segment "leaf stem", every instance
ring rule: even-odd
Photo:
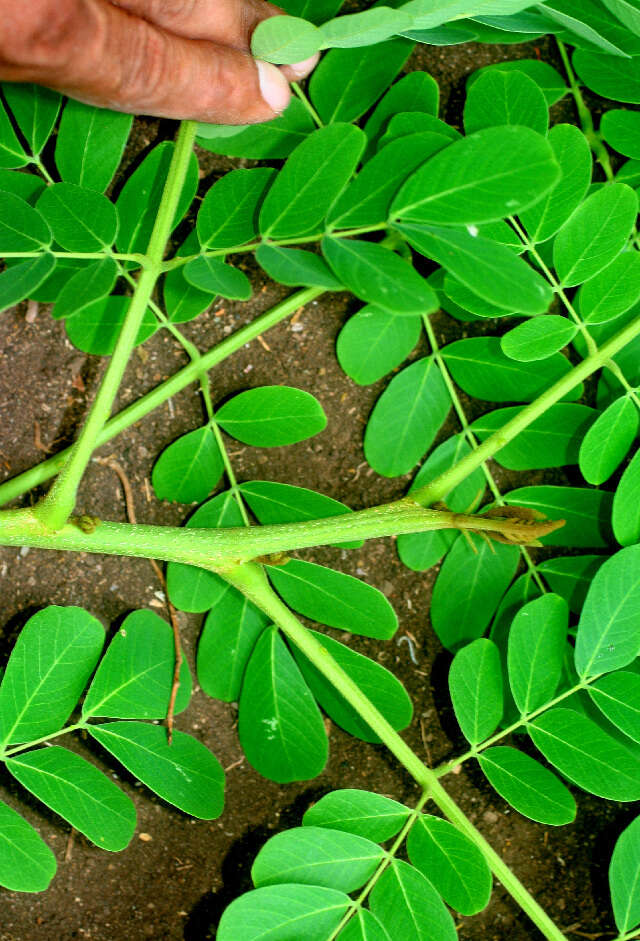
[[[96,442],[96,448],[101,446],[134,424],[199,378],[201,371],[208,371],[252,341],[324,293],[321,288],[306,288],[291,295],[202,355],[199,363],[193,362],[179,370],[176,374],[124,409],[108,421],[101,431]],[[32,468],[0,484],[0,504],[6,503],[20,496],[54,476],[64,465],[72,448],[68,448]]]
[[[595,129],[592,115],[584,100],[581,89],[573,69],[566,46],[563,42],[556,37],[558,48],[563,61],[583,132],[589,143],[609,182],[614,179],[614,175],[609,154],[604,144],[601,136]]]
[[[566,941],[565,937],[523,885],[444,789],[433,771],[425,765],[366,697],[357,685],[284,604],[271,588],[261,567],[251,564],[240,567],[224,577],[263,611],[298,648],[357,712],[416,781],[429,795],[448,819],[478,847],[494,875],[549,941]]]
[[[73,511],[79,484],[92,455],[101,431],[108,419],[150,299],[161,270],[161,263],[192,154],[196,130],[196,122],[181,122],[161,201],[150,238],[147,255],[148,266],[143,269],[122,327],[110,362],[87,419],[65,465],[49,493],[35,511],[46,528],[54,531],[60,529]]]
[[[318,128],[324,127],[324,124],[318,113],[301,87],[298,82],[292,82],[291,86],[294,92],[301,102]]]
[[[29,742],[7,749],[0,749],[0,760],[4,759],[33,747],[74,731],[83,729],[87,727],[85,722],[82,721],[66,727],[58,731]]]

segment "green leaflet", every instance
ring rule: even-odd
[[[163,142],[154,147],[127,180],[121,191],[115,204],[120,222],[117,244],[118,250],[124,253],[141,252],[146,251],[160,204],[165,183],[174,149],[173,142]],[[194,154],[190,161],[188,171],[176,210],[173,222],[174,227],[181,221],[194,198],[198,184],[198,163]]]
[[[554,104],[566,95],[568,91],[565,81],[557,70],[546,62],[536,59],[519,59],[514,61],[500,62],[478,69],[468,79],[467,86],[469,90],[479,78],[493,71],[508,73],[516,72],[524,74],[534,81],[543,92],[548,107]],[[533,29],[537,29],[537,20]],[[517,123],[510,121],[506,123]]]
[[[165,308],[169,319],[174,323],[188,322],[198,316],[213,304],[214,298],[210,292],[201,291],[186,280],[184,273],[183,266],[179,266],[166,273],[162,289]],[[196,232],[192,230],[178,250],[175,257],[199,254],[200,248]]]
[[[514,581],[502,598],[493,618],[488,636],[496,645],[500,651],[504,706],[501,727],[505,728],[516,722],[519,717],[519,712],[514,701],[509,680],[508,663],[508,639],[513,619],[528,602],[540,597],[541,591],[530,572],[525,572]]]
[[[632,189],[621,183],[612,183],[593,193],[570,218],[557,235],[553,250],[554,265],[564,286],[574,286],[582,283],[595,275],[609,264],[623,249],[635,223],[638,211],[638,196]]]
[[[633,672],[618,671],[603,676],[588,688],[592,700],[608,720],[634,741],[640,743],[640,709],[638,705],[640,701],[640,674]]]
[[[621,933],[631,930],[640,924],[640,897],[638,893],[638,886],[640,878],[640,818],[636,818],[623,832],[616,843],[611,860],[609,871],[609,881],[613,909],[616,925]]]
[[[260,22],[254,31],[251,40],[251,50],[254,57],[277,64],[293,64],[304,60],[314,55],[323,46],[323,33],[316,26],[302,18],[283,15],[276,17],[270,17]]]
[[[384,41],[411,28],[413,24],[413,18],[401,9],[394,9],[384,6],[378,6],[362,12],[341,16],[326,23],[321,27],[322,43],[324,47],[337,48],[353,48],[373,45]]]
[[[288,13],[294,16],[302,17],[316,24],[320,24],[330,19],[336,15],[342,5],[343,0],[283,0],[281,7]]]
[[[268,623],[267,617],[237,590],[228,585],[223,588],[208,614],[199,640],[197,652],[197,669],[198,681],[208,696],[228,702],[234,702],[238,700],[246,666],[253,649],[260,635]]]
[[[288,605],[304,616],[328,626],[379,639],[390,639],[397,629],[397,618],[391,605],[379,590],[352,576],[312,563],[293,559],[281,566],[268,566],[268,573],[273,585]]]
[[[0,884],[9,891],[32,892],[40,892],[47,889],[56,871],[57,866],[55,856],[34,828],[15,811],[4,803],[0,801]]]
[[[377,918],[365,909],[360,909],[350,920],[338,936],[338,941],[390,941],[389,935]]]
[[[399,535],[397,539],[398,553],[403,564],[416,571],[423,571],[436,564],[444,555],[452,545],[457,535],[456,530],[435,530],[429,532]],[[471,449],[462,435],[454,435],[434,449],[420,469],[413,482],[409,492],[429,483],[470,453]],[[447,494],[445,501],[448,508],[456,512],[471,512],[481,501],[486,485],[482,469],[478,468],[473,472],[460,484]]]
[[[424,813],[409,832],[407,843],[408,856],[413,865],[426,876],[448,905],[462,914],[471,915],[483,910],[489,902],[492,888],[492,875],[480,850],[466,836],[447,821]]]
[[[472,291],[486,301],[511,313],[541,314],[547,311],[552,299],[552,292],[549,284],[510,249],[482,236],[478,227],[470,226],[467,231],[416,225],[398,225],[399,229],[413,247],[426,257],[436,261]]]
[[[637,614],[640,601],[640,571],[638,567],[640,556],[640,546],[636,545],[619,551],[601,566],[593,579],[582,610],[576,638],[575,661],[577,671],[580,677],[587,677],[619,669],[633,662],[640,652],[640,633]]]
[[[82,311],[91,305],[109,295],[113,288],[118,276],[118,268],[116,263],[112,258],[106,257],[95,261],[76,272],[66,283],[58,295],[52,314],[53,319],[64,319]]]
[[[600,50],[620,57],[625,54],[604,35],[591,25],[589,18],[584,16],[583,10],[580,0],[546,0],[538,6],[544,14],[578,37],[595,46]]]
[[[239,738],[248,761],[262,775],[280,783],[314,778],[322,771],[327,761],[328,747],[327,737],[320,712],[296,664],[276,629],[270,628],[263,632],[254,649],[247,665],[239,703]]]
[[[322,223],[328,211],[349,180],[362,154],[366,139],[363,132],[355,126],[344,124],[338,124],[314,131],[291,155],[271,186],[262,205],[259,217],[260,232],[263,237],[275,239],[310,235],[322,229]]]
[[[136,813],[132,801],[105,775],[94,766],[78,755],[58,746],[33,750],[5,760],[7,769],[23,786],[100,848],[114,852],[124,849],[132,838],[136,823]]]
[[[598,414],[595,410],[582,405],[571,403],[559,403],[552,406],[505,447],[496,452],[493,459],[502,466],[512,470],[528,470],[577,464],[581,443],[587,430],[592,426]],[[497,432],[521,411],[517,406],[492,411],[473,422],[471,428],[481,441]]]
[[[246,444],[258,447],[277,447],[296,443],[316,435],[326,427],[327,419],[320,403],[311,394],[299,389],[276,385],[256,388],[237,394],[226,402],[216,413],[216,421],[230,435]]]
[[[433,131],[411,133],[397,140],[392,140],[368,161],[360,172],[340,196],[329,212],[328,223],[333,228],[347,228],[382,224],[388,217],[392,201],[405,180],[430,157],[451,143],[451,137]]]
[[[360,385],[368,385],[377,381],[405,360],[418,342],[421,332],[421,323],[419,318],[397,316],[373,305],[367,305],[349,319],[339,334],[336,347],[337,358],[342,368],[353,381]]]
[[[585,555],[579,556],[562,557],[543,561],[538,564],[538,569],[553,591],[564,598],[567,602],[571,611],[576,614],[580,613],[593,578],[598,569],[607,558],[603,556]]]
[[[337,663],[351,678],[395,730],[404,729],[410,724],[413,712],[412,704],[404,688],[391,672],[376,662],[354,651],[330,637],[314,632],[315,637]],[[294,647],[294,654],[303,675],[318,703],[334,722],[351,734],[364,741],[377,743],[381,741],[377,735],[326,678]]]
[[[527,727],[534,743],[549,762],[571,781],[588,792],[609,800],[634,801],[640,797],[640,759],[636,753],[603,730],[592,720],[572,709],[556,707],[540,717]]]
[[[415,316],[435,311],[438,306],[437,296],[427,282],[406,260],[379,244],[361,240],[341,239],[327,237],[322,240],[322,251],[330,266],[342,284],[363,300],[396,314]]]
[[[501,349],[511,359],[521,362],[535,362],[545,359],[566,347],[578,332],[578,327],[562,316],[554,315],[548,315],[544,317],[534,318],[521,324],[510,331],[501,338]]]
[[[46,186],[45,181],[33,173],[10,170],[0,168],[0,190],[11,192],[25,201],[33,205]],[[0,108],[0,115],[3,113]]]
[[[62,98],[59,93],[35,84],[9,83],[5,82],[2,86],[2,92],[28,144],[32,154],[39,155],[50,136],[52,132],[60,110]]]
[[[587,481],[596,486],[605,482],[614,472],[625,458],[638,432],[640,417],[634,403],[627,396],[622,396],[611,403],[592,425],[585,436],[580,448],[579,457],[580,470]]]
[[[405,39],[394,39],[380,45],[358,49],[335,49],[326,54],[311,76],[308,87],[311,100],[324,124],[354,121],[369,109],[401,70],[412,50],[412,44]]]
[[[7,745],[32,741],[59,730],[69,717],[98,661],[104,642],[104,631],[100,622],[81,608],[49,606],[31,617],[20,634],[9,659],[0,687],[0,744]]]
[[[169,624],[151,611],[139,610],[128,615],[103,656],[84,701],[82,712],[83,721],[91,717],[106,717],[120,719],[163,719],[167,714],[174,673],[175,655],[173,634]],[[180,683],[174,709],[176,715],[187,707],[191,692],[191,679],[187,662],[183,659],[180,675]]]
[[[247,300],[251,297],[252,291],[251,283],[243,271],[223,262],[220,258],[200,256],[186,263],[183,269],[183,274],[186,281],[200,292],[205,293],[210,296],[216,295],[235,300]]]
[[[276,834],[262,847],[253,864],[251,874],[255,887],[290,883],[323,886],[348,892],[361,888],[370,878],[383,858],[383,851],[373,842],[360,836],[343,831],[305,825]]]
[[[640,256],[637,251],[622,252],[606,267],[587,281],[580,290],[579,295],[580,311],[586,323],[597,324],[612,320],[626,312],[640,300]]]
[[[612,537],[610,522],[612,494],[584,488],[542,485],[518,488],[506,495],[504,500],[511,505],[529,507],[541,513],[549,519],[565,519],[565,526],[540,539],[544,545],[570,546],[574,548],[593,548],[608,547]]]
[[[48,253],[44,253],[38,256],[26,259],[24,262],[8,268],[0,274],[0,312],[8,309],[31,295],[50,275],[55,268],[56,262],[54,256]]]
[[[385,796],[363,790],[351,789],[343,789],[328,793],[308,809],[303,818],[303,826],[324,827],[334,830],[350,832],[378,843],[391,839],[397,834],[411,813],[407,807]]]
[[[407,110],[391,117],[387,125],[387,129],[379,140],[378,149],[382,149],[394,141],[403,137],[413,135],[417,133],[434,133],[445,137],[450,141],[460,140],[462,136],[457,130],[438,118],[434,114],[422,112],[414,112]],[[410,76],[424,73],[410,73]]]
[[[227,584],[215,573],[193,566],[170,562],[167,566],[167,590],[170,601],[180,610],[195,613],[207,611],[217,602],[226,590]],[[243,518],[238,505],[229,490],[214,497],[199,507],[186,523],[187,528],[209,528],[243,526]]]
[[[640,158],[640,116],[635,112],[619,109],[608,111],[603,115],[600,126],[600,132],[609,146],[625,156],[633,158]]]
[[[273,120],[262,124],[243,126],[234,126],[199,124],[197,141],[198,145],[217,154],[255,159],[267,159],[286,158],[315,128],[315,124],[301,101],[293,97],[285,112]]]
[[[152,483],[158,499],[186,503],[201,502],[216,488],[224,469],[223,459],[213,431],[210,424],[181,436],[164,449],[154,466],[152,474]]]
[[[634,0],[603,0],[605,6],[626,26],[635,34],[640,35],[640,10]]]
[[[401,113],[412,113],[414,117],[418,114],[437,115],[439,102],[439,85],[427,72],[417,71],[404,76],[391,86],[379,102],[363,127],[369,141],[364,159],[371,157],[396,114]]]
[[[209,820],[217,818],[223,810],[224,796],[224,773],[215,756],[201,743],[194,738],[174,729],[171,745],[167,739],[166,728],[148,723],[133,722],[114,722],[89,726],[89,734],[122,763],[132,774],[163,799],[194,817]]]
[[[102,193],[108,187],[120,162],[130,131],[133,119],[131,115],[98,108],[70,99],[65,104],[56,140],[55,159],[57,168],[63,181]]]
[[[576,803],[571,793],[552,772],[526,754],[507,746],[497,746],[484,751],[478,758],[481,769],[495,790],[516,810],[528,818],[547,825],[558,826],[573,822],[576,815]]]
[[[584,199],[591,181],[593,164],[590,146],[583,133],[575,125],[559,124],[550,129],[548,140],[560,168],[560,179],[539,202],[519,213],[520,220],[527,232],[529,238],[534,242],[544,242],[553,236],[567,221]]]
[[[0,102],[0,168],[17,168],[25,166],[29,163],[29,159],[18,139],[6,110]]]
[[[392,219],[440,225],[472,225],[501,219],[517,213],[538,201],[558,180],[560,171],[552,150],[545,138],[528,127],[488,127],[450,145],[433,157],[405,183],[392,204]]]
[[[516,614],[509,633],[508,650],[508,668],[510,685],[515,702],[521,714],[529,714],[552,699],[560,680],[567,640],[569,611],[566,601],[558,595],[547,594],[528,603]]]
[[[449,672],[449,688],[456,718],[467,740],[474,746],[493,734],[503,716],[503,694],[502,675],[499,651],[493,642],[485,638],[478,638],[462,648],[456,653]]]
[[[446,649],[454,650],[482,635],[490,623],[491,619],[517,568],[519,553],[515,547],[499,544],[488,545],[486,541],[475,539],[473,549],[463,536],[459,534],[443,563],[434,586],[430,615],[433,628]],[[461,570],[465,572],[465,580],[468,587],[463,593],[459,591]]]
[[[270,277],[279,283],[291,286],[297,286],[320,287],[330,291],[340,291],[344,289],[327,264],[320,256],[306,250],[283,248],[277,245],[261,244],[255,254],[256,259]]]
[[[270,938],[303,938],[307,941],[323,941],[337,928],[352,901],[345,893],[319,886],[291,885],[265,886],[247,893],[234,900],[224,912],[217,930],[217,941],[266,941]]]
[[[549,123],[548,107],[544,94],[534,80],[520,71],[504,72],[493,69],[480,76],[468,89],[464,113],[464,124],[466,133],[471,134],[489,127],[512,125],[526,126],[543,135],[547,135]]]
[[[344,504],[327,496],[305,488],[268,481],[252,481],[240,484],[240,491],[254,514],[262,525],[306,521],[352,513],[351,509]],[[338,544],[347,548],[357,548],[363,545],[363,540]]]
[[[79,312],[65,322],[66,333],[72,344],[82,351],[106,357],[112,354],[128,309],[131,302],[131,298],[119,295],[104,297],[87,305]],[[148,308],[145,313],[136,340],[136,345],[140,345],[156,332],[158,324],[153,312]]]
[[[590,89],[603,97],[626,103],[640,103],[640,60],[636,57],[626,60],[614,55],[604,55],[585,50],[577,49],[573,57],[573,65],[582,82]]]
[[[234,170],[221,177],[207,192],[201,204],[197,219],[197,235],[203,249],[229,249],[252,241],[258,232],[258,215],[266,193],[276,174],[275,169],[260,167],[251,170],[241,169]]]
[[[570,371],[570,363],[565,357],[557,353],[537,363],[535,369],[508,358],[502,351],[499,337],[474,337],[453,342],[443,349],[442,355],[456,383],[467,393],[477,398],[500,402],[534,400],[552,384]],[[565,398],[577,399],[582,391],[578,388],[569,393]]]
[[[637,451],[625,469],[614,495],[612,515],[612,525],[615,537],[622,546],[630,546],[640,540],[640,452]]]
[[[379,920],[392,938],[410,938],[416,941],[455,941],[457,935],[453,920],[436,890],[423,874],[406,863],[394,859],[376,883],[370,896],[371,911]]]
[[[0,253],[11,252],[30,252],[39,251],[50,246],[52,239],[52,234],[45,220],[39,212],[18,196],[13,193],[0,191]]]
[[[36,208],[42,215],[52,232],[55,239],[62,247],[71,252],[91,252],[100,251],[112,245],[115,240],[118,227],[118,218],[115,206],[104,196],[89,189],[84,189],[74,184],[64,182],[48,186],[38,200]]]
[[[364,442],[365,457],[374,470],[387,477],[399,476],[410,471],[432,444],[451,408],[451,400],[442,375],[433,357],[425,357],[415,362],[394,377],[376,403],[367,425]]]

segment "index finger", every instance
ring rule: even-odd
[[[260,21],[284,12],[265,0],[109,0],[114,4],[174,34],[193,39],[202,39],[234,47],[243,51],[249,51],[252,33]]]

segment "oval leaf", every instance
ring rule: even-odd
[[[522,815],[540,823],[555,826],[560,826],[572,822],[576,815],[576,803],[571,793],[561,781],[550,771],[528,755],[508,746],[496,746],[482,753],[478,758],[482,771],[500,796]]]
[[[502,672],[499,650],[493,642],[484,638],[479,638],[458,651],[453,660],[449,674],[449,687],[455,715],[466,738],[473,745],[477,745],[493,733],[503,716],[503,695]]]
[[[246,444],[258,447],[275,447],[297,443],[318,434],[325,428],[327,420],[321,405],[313,396],[303,390],[282,386],[265,386],[240,393],[225,403],[216,413],[216,421],[228,434]]]

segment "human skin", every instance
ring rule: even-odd
[[[265,0],[0,0],[0,81],[31,82],[45,85],[86,103],[132,113],[224,124],[248,124],[272,119],[285,109],[290,99],[289,81],[300,80],[313,69],[317,58],[281,69],[253,58],[250,53],[251,34],[260,21],[283,12]]]

